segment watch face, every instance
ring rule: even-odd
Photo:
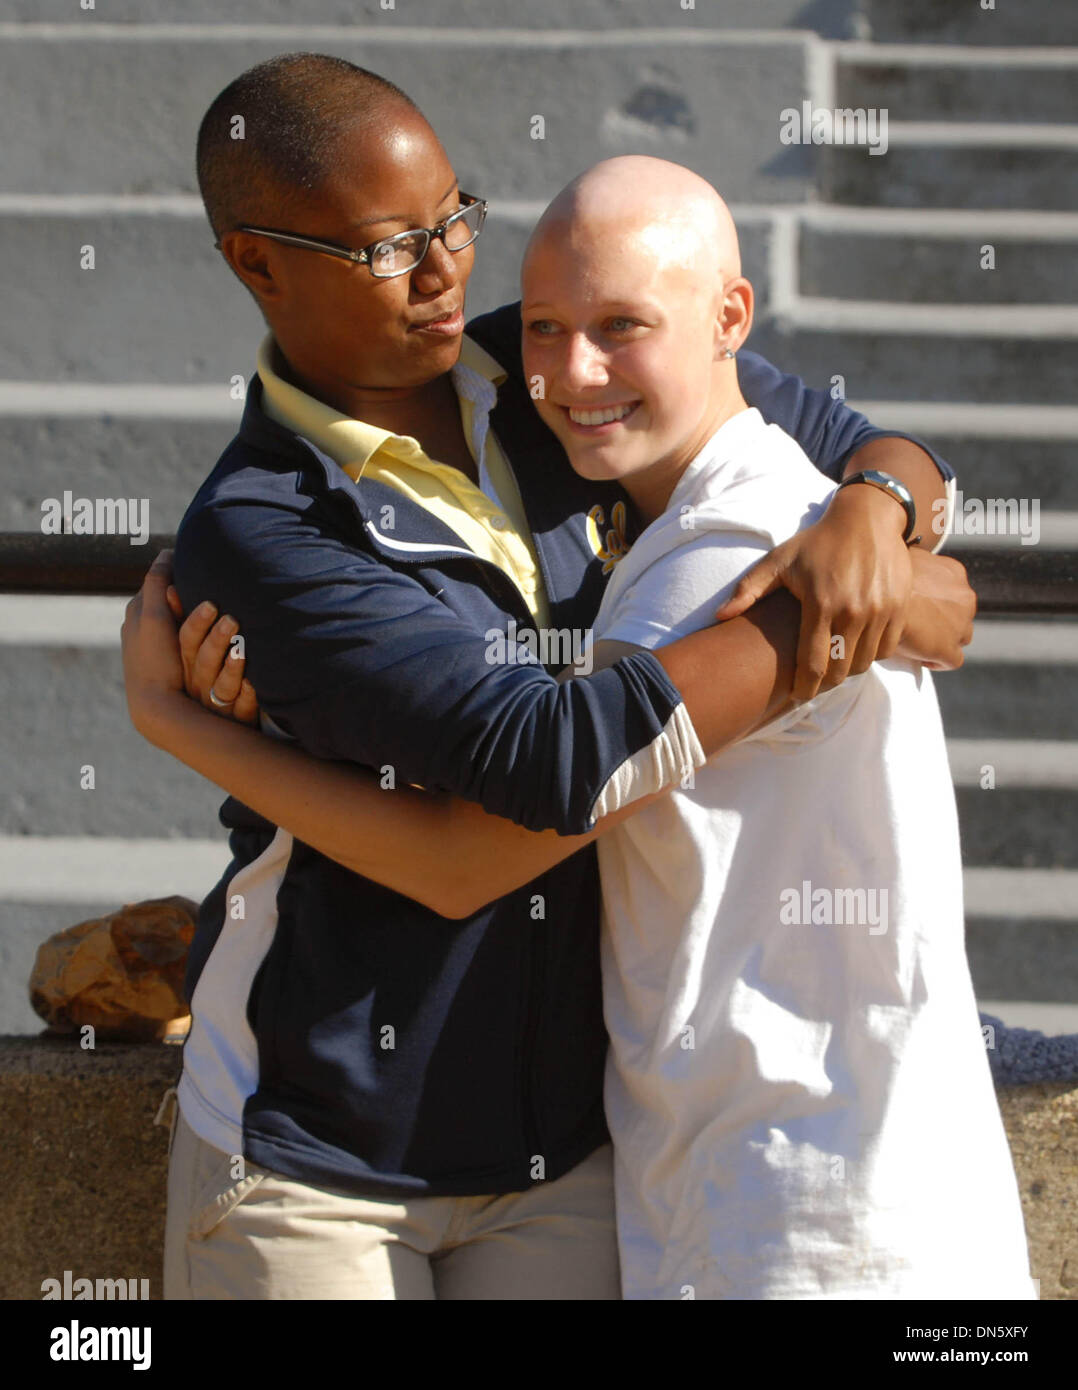
[[[844,480],[839,486],[846,486],[860,481],[886,491],[906,509],[907,525],[903,535],[903,540],[910,544],[916,524],[916,511],[912,494],[899,480],[881,470],[867,469],[859,472]]]

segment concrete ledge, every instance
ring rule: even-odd
[[[1034,1277],[1040,1280],[1040,1295],[1043,1300],[1078,1300],[1078,1095],[1078,1084],[1062,1083],[1000,1089],[998,1096],[1018,1175]]]
[[[73,1278],[149,1279],[152,1298],[161,1299],[168,1130],[152,1124],[165,1089],[175,1084],[180,1068],[180,1048],[162,1045],[100,1044],[94,1051],[81,1051],[77,1038],[0,1037],[0,1112],[5,1140],[0,1158],[0,1225],[6,1234],[7,1257],[0,1268],[0,1299],[40,1299],[42,1280],[71,1272]]]
[[[0,1116],[6,1141],[0,1154],[0,1225],[7,1233],[7,1257],[0,1272],[0,1299],[39,1299],[45,1277],[149,1279],[152,1298],[160,1298],[168,1132],[152,1124],[162,1096],[179,1074],[180,1049],[158,1045],[100,1045],[95,1051],[82,1051],[74,1040],[5,1036],[0,1039]],[[1056,1083],[1001,1090],[1000,1102],[1016,1163],[1030,1242],[1032,1266],[1044,1299],[1078,1301],[1078,1085]]]

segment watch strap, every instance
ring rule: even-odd
[[[910,545],[921,538],[914,536],[917,520],[916,509],[913,497],[910,491],[900,480],[881,470],[869,469],[860,471],[845,478],[838,485],[838,489],[857,483],[864,483],[886,492],[902,505],[906,513],[907,523],[903,536],[903,541]]]

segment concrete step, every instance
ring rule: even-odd
[[[180,893],[199,901],[218,880],[230,860],[223,834],[220,839],[160,840],[148,838],[0,835],[0,868],[5,886],[4,902],[31,904],[123,903],[146,897]],[[1066,923],[1077,941],[1078,929],[1074,908],[1078,900],[1078,871],[1059,868],[966,867],[963,874],[967,917],[980,921],[1031,920]]]
[[[125,835],[136,825],[143,836],[203,836],[212,833],[221,793],[143,741],[129,726],[122,688],[118,647],[123,600],[8,597],[0,599],[0,642],[3,646],[9,733],[0,752],[0,771],[7,793],[0,817],[0,834]],[[1075,624],[981,622],[963,669],[938,676],[935,682],[948,734],[952,771],[975,836],[966,843],[970,862],[993,863],[1000,825],[1015,820],[1014,864],[1056,865],[1078,852],[1078,671]],[[984,766],[993,767],[995,788],[984,791],[979,784]],[[94,766],[94,789],[80,787],[82,767]]]
[[[1032,790],[1062,794],[1078,791],[1078,743],[1044,738],[1007,739],[996,737],[971,738],[950,736],[946,742],[954,786],[963,790],[992,791],[999,793]]]
[[[1011,618],[980,618],[976,621],[973,642],[966,650],[966,664],[974,666],[1024,666],[1040,664],[1065,668],[1078,666],[1078,622],[1068,618],[1045,619]]]
[[[948,737],[958,739],[1020,739],[1072,741],[1078,739],[1078,669],[1071,665],[1031,665],[969,660],[960,670],[939,675],[935,683]],[[976,633],[971,651],[976,648]]]
[[[1003,402],[1049,405],[1069,401],[1078,369],[1078,320],[1051,306],[1042,306],[1046,329],[1036,337],[1019,336],[1022,328],[1033,329],[1033,321],[1028,313],[1008,330],[967,308],[964,322],[958,311],[942,306],[922,313],[923,306],[876,305],[828,300],[799,302],[788,313],[754,327],[748,345],[814,386],[831,390],[833,377],[840,376],[846,397],[850,400],[994,403]]]
[[[181,893],[199,901],[218,880],[230,861],[223,834],[219,839],[160,840],[148,838],[0,835],[0,868],[7,891],[0,901],[25,904],[123,903],[146,897]],[[1077,941],[1078,871],[1060,868],[965,867],[963,875],[967,919],[988,922],[1017,920],[1062,923]]]
[[[938,403],[918,401],[894,402],[855,397],[851,402],[879,427],[904,430],[931,442],[956,469],[960,488],[970,497],[1038,497],[1044,510],[1073,511],[1078,503],[1078,408],[1062,405],[1046,406]]]
[[[965,869],[966,942],[976,993],[981,1000],[1011,1000],[1073,1006],[1078,994],[1078,872],[1072,869],[1025,869],[1006,867],[974,867]],[[1003,1017],[1015,1026],[1005,1011]]]
[[[21,197],[0,197],[0,264],[19,265],[21,274],[9,289],[8,310],[22,330],[0,339],[0,381],[228,382],[235,373],[249,375],[265,327],[254,303],[215,250],[199,199],[190,197],[134,199]],[[519,297],[519,269],[527,239],[543,204],[495,201],[485,226],[468,289],[467,312],[477,315]],[[768,309],[773,220],[768,214],[749,212],[742,221],[745,271],[753,281],[761,314]],[[95,269],[81,269],[82,247],[94,246]],[[40,310],[45,301],[64,306],[62,321]]]
[[[7,133],[0,193],[195,193],[193,154],[198,121],[214,96],[242,70],[285,49],[318,48],[372,67],[416,95],[437,130],[443,131],[462,186],[474,193],[547,199],[569,178],[605,154],[643,151],[665,154],[721,181],[727,198],[784,203],[804,199],[811,186],[811,150],[780,147],[778,111],[807,94],[808,39],[800,35],[703,29],[689,34],[680,22],[652,30],[618,29],[582,38],[568,31],[416,30],[401,27],[261,30],[197,27],[161,30],[90,24],[53,27],[45,34],[14,25],[0,35],[0,127]],[[545,120],[545,139],[532,138],[535,116]],[[481,101],[462,98],[481,91]]]
[[[41,498],[57,496],[84,478],[86,495],[150,497],[153,530],[173,530],[191,496],[235,430],[241,407],[223,387],[149,388],[0,382],[0,454],[7,483],[0,506],[0,530],[34,530],[39,526]],[[1073,511],[1078,503],[1078,410],[1055,407],[929,404],[854,396],[850,402],[881,427],[905,430],[930,441],[957,470],[960,486],[969,497],[1038,497],[1043,511]],[[249,370],[253,365],[253,340],[247,341]]]
[[[1042,1003],[1019,1000],[994,1000],[986,998],[978,998],[978,1006],[982,1013],[1001,1019],[1008,1028],[1041,1032],[1047,1037],[1078,1034],[1078,1003]]]
[[[1027,487],[1025,497],[978,497],[963,489],[956,491],[954,515],[946,537],[946,550],[964,561],[968,551],[995,550],[1023,550],[1038,544],[1045,550],[1064,554],[1078,550],[1078,511],[1044,512],[1037,497],[1029,497]]]
[[[1059,868],[1042,868],[974,867],[964,870],[964,894],[967,918],[989,921],[1032,920],[1063,922],[1074,929],[1078,902],[1078,872]],[[1078,970],[1078,957],[1074,963]]]
[[[33,531],[40,527],[42,498],[61,497],[66,488],[88,496],[149,498],[151,531],[173,531],[195,491],[234,432],[241,409],[223,387],[154,388],[0,383],[0,453],[6,484],[0,504],[0,529]],[[941,407],[938,417],[925,405],[854,398],[852,403],[880,426],[906,430],[931,442],[956,469],[964,497],[1039,499],[1042,531],[1050,527],[1052,516],[1078,510],[1078,449],[1073,438],[1033,438],[1022,432],[1053,428],[1064,437],[1069,426],[1065,419],[1053,425],[1059,409],[1015,408],[1014,418],[992,406]]]
[[[228,382],[235,373],[248,375],[265,328],[255,304],[216,251],[198,198],[116,200],[15,198],[0,199],[0,259],[21,269],[10,289],[9,308],[22,332],[5,335],[0,347],[0,380],[109,381]],[[493,212],[486,223],[469,288],[468,311],[477,314],[519,296],[519,266],[533,219]],[[84,246],[94,247],[94,269],[81,269]],[[41,311],[42,301],[64,306],[62,317]],[[766,241],[762,241],[760,258],[766,265]]]
[[[819,146],[819,186],[823,200],[845,205],[899,208],[993,209],[1033,209],[1073,211],[1078,208],[1078,126],[907,123],[889,122],[887,153],[873,156],[865,145]]]
[[[664,32],[679,29],[691,33],[720,24],[727,29],[810,29],[825,37],[843,37],[853,33],[854,0],[816,0],[807,11],[803,0],[755,0],[751,3],[720,3],[716,0],[579,0],[554,6],[524,6],[514,0],[424,0],[185,0],[182,11],[183,27],[199,24],[256,31],[270,25],[311,27],[368,25],[389,32],[419,28],[440,34],[444,29],[478,29],[545,30],[557,26],[569,32],[659,28]],[[74,28],[77,23],[100,25],[117,23],[176,28],[177,10],[168,0],[112,0],[94,16],[73,11],[67,0],[6,0],[5,14],[24,23],[47,22]]]
[[[1037,497],[1043,513],[1051,511],[1074,511],[1078,506],[1078,447],[1074,441],[951,438],[930,434],[925,436],[956,470],[959,485],[967,497],[992,498]]]
[[[38,1024],[26,998],[26,984],[39,943],[54,932],[132,901],[178,891],[198,901],[228,863],[223,846],[213,842],[176,843],[138,842],[110,839],[62,841],[28,838],[17,841],[0,840],[0,862],[14,861],[13,892],[0,901],[0,1030],[7,1032],[37,1031]],[[1045,1027],[1048,1020],[1027,1022],[1029,1015],[1007,1001],[1071,1007],[1078,996],[1078,923],[1060,912],[1053,899],[1074,891],[1074,875],[1063,872],[966,869],[966,942],[978,999],[993,1001],[987,1010],[1011,1025]],[[1014,910],[1016,896],[1031,910]],[[1050,911],[1036,915],[1041,903]]]
[[[227,383],[233,374],[250,371],[252,351],[266,330],[255,305],[212,246],[213,238],[200,206],[192,199],[148,199],[136,213],[111,212],[89,197],[68,201],[68,215],[43,212],[40,199],[21,200],[22,211],[0,216],[0,253],[9,264],[20,265],[20,276],[11,288],[14,315],[24,331],[6,335],[0,351],[0,372],[7,379],[188,382],[214,380]],[[44,302],[58,307],[52,313],[32,310]],[[92,247],[93,269],[80,268]]]
[[[919,214],[894,214],[844,226],[831,218],[815,219],[810,211],[801,221],[798,250],[798,291],[802,296],[924,304],[955,304],[1072,305],[1078,302],[1078,217],[1066,214],[1012,214],[993,227],[987,218],[969,215],[958,220],[954,231],[933,231]]]
[[[1036,868],[1078,870],[1078,790],[1078,786],[1069,790],[1030,788],[983,790],[972,786],[957,789],[964,865],[975,867]],[[1076,898],[1073,915],[1078,921],[1078,902]],[[1070,745],[1073,754],[1078,754],[1078,745]]]
[[[5,735],[0,747],[0,782],[6,790],[0,814],[0,834],[99,835],[126,836],[136,827],[142,835],[164,837],[213,835],[223,793],[139,737],[129,723],[117,648],[7,647],[3,685],[6,705]],[[93,767],[94,789],[81,787],[84,767]]]
[[[85,414],[66,416],[0,414],[0,453],[5,479],[0,525],[5,530],[40,530],[43,498],[61,498],[67,488],[81,496],[148,499],[149,529],[154,532],[174,532],[198,486],[208,474],[238,425],[241,403],[232,402],[222,388],[221,418],[179,418],[167,395],[155,411],[152,401],[144,405],[140,416],[94,415],[88,402]],[[59,393],[52,390],[53,408]]]
[[[839,108],[887,109],[893,121],[980,121],[1065,124],[1076,119],[1075,88],[1078,78],[1078,49],[979,48],[965,50],[948,45],[937,47],[850,43],[835,45],[834,105]]]
[[[27,904],[95,901],[117,904],[149,897],[181,894],[199,901],[219,879],[231,859],[223,831],[217,839],[161,840],[141,837],[0,835],[0,881],[4,882],[6,900]]]
[[[939,44],[1002,46],[1010,45],[1053,46],[1078,44],[1078,15],[1072,7],[1055,0],[1025,0],[1019,5],[1008,4],[1005,0],[985,0],[984,5],[972,0],[967,4],[956,4],[954,0],[903,0],[900,5],[891,0],[859,0],[858,10],[865,34],[878,42],[894,41]]]
[[[1035,916],[981,917],[972,914],[967,906],[966,919],[966,946],[975,990],[979,999],[1031,1001],[1046,1004],[1073,1005],[1078,996],[1078,931],[1075,921],[1039,918]],[[1004,1020],[1011,1026],[1020,1026],[1003,1011]],[[1001,1016],[996,1009],[985,1010]]]
[[[1078,869],[1078,742],[1056,741],[1031,724],[1024,735],[1006,739],[997,732],[980,737],[956,737],[954,723],[946,717],[948,755],[956,790],[962,836],[963,860],[967,867],[996,868]],[[1029,704],[1023,704],[1022,689],[1033,673],[1070,671],[1072,678],[1071,706],[1078,681],[1078,624],[1064,622],[978,621],[963,671],[939,676],[935,683],[946,712],[949,703],[948,688],[957,679],[976,689],[978,677],[999,686],[1002,672],[1010,671],[1015,705],[1029,713]],[[1078,919],[1078,901],[1073,912]],[[976,693],[970,703],[978,704]]]

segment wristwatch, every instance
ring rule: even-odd
[[[907,524],[902,539],[909,546],[917,543],[922,537],[914,535],[917,521],[914,499],[908,488],[896,478],[880,470],[870,469],[860,471],[843,479],[838,485],[838,489],[857,483],[865,483],[887,492],[904,507],[907,518]]]

